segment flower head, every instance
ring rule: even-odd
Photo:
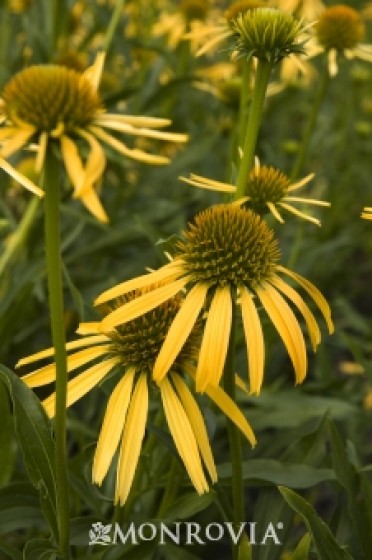
[[[315,26],[315,36],[316,40],[309,52],[310,56],[314,56],[322,52],[327,52],[329,74],[334,77],[338,71],[337,57],[341,55],[348,59],[358,58],[372,63],[372,45],[362,43],[365,33],[365,27],[360,14],[354,9],[349,6],[340,4],[326,8],[321,14]]]
[[[20,71],[5,85],[0,102],[0,119],[3,125],[0,129],[0,167],[18,181],[26,188],[41,197],[44,193],[40,188],[14,169],[6,159],[20,150],[31,142],[37,142],[37,152],[35,167],[38,174],[42,170],[48,145],[53,142],[59,144],[65,167],[74,189],[74,198],[79,198],[92,214],[102,221],[107,221],[107,216],[93,187],[102,177],[106,164],[106,158],[101,142],[128,157],[150,164],[164,164],[169,162],[167,157],[145,153],[143,150],[129,148],[114,136],[103,130],[105,128],[135,136],[141,136],[179,142],[187,141],[187,135],[159,131],[154,129],[170,124],[169,120],[136,116],[112,114],[106,112],[98,91],[105,56],[99,53],[93,66],[82,72],[59,65],[35,65]],[[80,156],[78,143],[83,142],[88,146],[89,151],[85,164]]]
[[[264,339],[256,302],[261,304],[281,336],[294,366],[297,382],[302,382],[306,374],[307,366],[305,343],[298,321],[283,295],[295,305],[303,316],[308,328],[312,345],[315,350],[321,338],[319,328],[312,313],[300,295],[278,275],[282,273],[294,279],[312,298],[320,309],[327,323],[329,331],[333,330],[329,307],[324,298],[313,284],[299,275],[279,265],[280,252],[273,232],[257,214],[236,204],[225,204],[210,208],[196,216],[194,223],[190,224],[177,248],[173,261],[158,270],[123,283],[106,291],[97,298],[96,304],[101,304],[123,295],[137,286],[142,287],[161,281],[164,285],[157,289],[115,309],[104,318],[99,327],[102,331],[107,332],[148,312],[183,290],[187,289],[187,294],[169,329],[164,342],[154,364],[153,375],[155,381],[161,383],[185,344],[196,322],[206,313],[205,323],[196,372],[196,387],[200,392],[219,385],[227,353],[232,321],[232,309],[236,300],[241,310],[248,357],[250,392],[259,393],[263,379],[264,359]]]
[[[296,20],[292,15],[273,8],[265,8],[246,11],[241,13],[234,19],[230,23],[236,39],[235,52],[238,57],[256,58],[268,61],[274,64],[293,53],[299,54],[304,52],[303,45],[299,40],[299,38],[304,29],[301,21]]]
[[[365,207],[362,212],[361,216],[363,219],[372,220],[372,207]]]
[[[120,377],[108,401],[93,461],[93,481],[100,485],[106,476],[115,454],[119,450],[115,496],[115,503],[124,504],[129,494],[139,459],[146,426],[150,399],[156,399],[159,392],[166,419],[176,447],[193,484],[200,495],[209,489],[203,463],[212,482],[217,481],[217,473],[203,417],[196,401],[186,382],[184,372],[194,376],[193,361],[200,335],[199,324],[195,325],[167,375],[156,386],[152,381],[154,364],[172,322],[182,306],[183,295],[175,295],[154,309],[104,334],[98,333],[96,322],[82,325],[80,331],[85,337],[66,344],[68,372],[72,374],[78,369],[82,370],[68,384],[66,405],[70,406],[116,370]],[[214,402],[239,428],[251,443],[255,445],[255,437],[249,424],[237,406],[221,388],[211,388],[206,392]],[[51,363],[24,376],[23,381],[30,387],[37,387],[53,382],[56,377],[56,365]],[[127,292],[115,305],[132,304],[139,298],[151,295],[153,289],[163,289],[162,284]],[[17,366],[33,363],[43,359],[53,357],[54,349],[47,349],[21,360]],[[49,417],[54,417],[56,397],[54,393],[42,402]]]
[[[304,186],[313,178],[314,174],[311,174],[304,178],[292,184],[287,176],[279,170],[271,166],[261,166],[257,157],[255,163],[255,165],[248,178],[244,200],[247,206],[262,217],[270,211],[279,222],[285,223],[279,211],[278,207],[288,211],[295,215],[319,225],[320,221],[314,217],[297,209],[292,203],[300,203],[321,206],[329,206],[331,203],[315,199],[292,196],[292,192]],[[232,194],[236,192],[236,186],[202,177],[197,175],[191,174],[189,179],[181,177],[181,180],[197,187]]]

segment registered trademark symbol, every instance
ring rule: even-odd
[[[278,522],[277,524],[277,528],[279,529],[283,529],[283,523],[282,522]]]

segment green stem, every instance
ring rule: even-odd
[[[258,60],[255,82],[250,110],[248,120],[242,158],[240,162],[237,184],[236,199],[240,198],[244,196],[249,172],[253,164],[258,134],[261,122],[263,109],[267,87],[272,69],[272,64],[264,60]]]
[[[16,231],[11,235],[4,251],[0,258],[0,277],[1,277],[9,263],[25,243],[31,228],[37,216],[41,201],[37,196],[33,196],[17,227]]]
[[[242,444],[241,435],[238,428],[232,421],[228,419],[227,425],[231,463],[232,467],[232,494],[233,516],[233,521],[238,529],[240,522],[245,521],[245,512],[244,487],[242,469]],[[224,373],[224,389],[234,402],[236,401],[235,370],[235,328],[236,324],[235,315],[235,304],[233,304],[233,313],[231,331],[228,352],[225,364]],[[233,546],[234,558],[237,558],[239,544]]]
[[[121,15],[125,0],[117,0],[114,10],[112,14],[110,22],[108,26],[103,47],[103,51],[107,54],[110,48],[116,29],[120,20]]]
[[[54,349],[54,355],[56,367],[56,403],[55,426],[56,472],[57,496],[57,510],[59,533],[59,546],[61,555],[64,560],[69,560],[69,502],[66,433],[66,410],[67,376],[64,322],[62,273],[61,268],[60,239],[60,202],[58,178],[58,162],[49,148],[46,158],[44,167],[43,182],[45,193],[45,231],[46,259],[49,299],[52,338]]]
[[[294,165],[290,175],[290,178],[292,182],[298,178],[302,170],[306,160],[310,143],[315,127],[316,122],[320,108],[326,93],[329,81],[329,73],[326,64],[323,69],[323,73],[318,91],[312,106],[306,126],[300,148]]]
[[[64,30],[66,22],[67,14],[67,5],[66,0],[51,0],[50,10],[50,16],[51,20],[50,27],[50,34],[51,46],[50,59],[54,56],[58,47],[59,40]]]
[[[251,76],[251,68],[252,60],[243,60],[242,65],[242,81],[240,93],[239,115],[238,126],[238,146],[243,146],[247,124],[247,122],[249,111],[250,78]]]

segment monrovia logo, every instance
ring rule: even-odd
[[[122,529],[118,523],[105,525],[99,522],[93,524],[89,532],[89,545],[109,545],[126,544],[137,545],[144,541],[157,541],[159,545],[164,545],[168,542],[172,542],[178,545],[188,545],[199,544],[204,545],[208,542],[215,542],[227,537],[237,544],[244,532],[246,532],[251,545],[266,545],[269,540],[276,545],[282,544],[278,535],[278,530],[283,529],[283,523],[279,522],[275,526],[271,521],[263,531],[257,531],[257,522],[242,522],[236,527],[232,522],[216,523],[210,523],[204,526],[195,522],[175,522],[169,525],[161,522],[156,523],[148,522],[136,526],[133,522]]]

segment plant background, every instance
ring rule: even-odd
[[[321,210],[322,228],[288,217],[284,226],[273,222],[282,250],[283,260],[322,290],[333,310],[336,333],[331,337],[325,336],[315,356],[309,350],[309,372],[303,386],[293,387],[294,375],[283,346],[270,323],[264,324],[267,354],[264,389],[259,397],[240,397],[240,403],[256,433],[259,445],[253,450],[244,446],[244,468],[248,521],[256,521],[258,528],[281,521],[285,527],[280,533],[282,545],[253,546],[253,560],[309,558],[329,559],[346,558],[344,544],[352,558],[363,560],[372,548],[372,490],[370,474],[372,466],[372,294],[372,224],[359,218],[363,206],[372,206],[372,67],[365,62],[341,62],[339,75],[332,81],[318,118],[305,171],[317,173],[310,187],[313,195],[331,201],[332,208]],[[225,181],[231,177],[231,139],[238,112],[236,91],[222,80],[211,83],[202,73],[217,62],[227,62],[230,54],[222,47],[212,56],[194,58],[186,42],[170,48],[166,36],[154,36],[153,26],[165,14],[179,11],[179,2],[142,0],[126,3],[107,58],[101,90],[107,109],[172,118],[174,130],[190,133],[190,142],[183,148],[152,142],[146,147],[156,154],[162,150],[173,156],[171,165],[159,168],[135,163],[112,152],[100,192],[111,223],[102,226],[71,198],[67,182],[61,207],[65,293],[65,323],[68,339],[72,339],[79,321],[96,318],[91,302],[103,289],[165,262],[163,249],[197,212],[221,200],[220,195],[195,189],[177,180],[191,172]],[[103,550],[86,546],[91,523],[134,520],[139,523],[155,518],[154,503],[134,487],[133,498],[125,508],[112,508],[113,475],[101,489],[93,486],[89,469],[110,386],[110,381],[73,406],[68,414],[68,436],[72,506],[72,541],[74,557],[108,560],[144,558],[193,560],[214,554],[216,560],[230,558],[228,542],[200,547],[158,547],[154,542],[131,548],[108,547]],[[51,53],[48,32],[49,1],[33,0],[22,13],[15,13],[11,2],[1,1],[0,6],[0,86],[25,65],[67,60],[84,65],[92,61],[110,21],[115,2],[89,0],[64,2],[61,40],[58,49]],[[21,249],[0,277],[0,361],[12,370],[18,359],[50,345],[42,213],[42,208]],[[5,383],[0,385],[0,558],[21,559],[23,546],[35,539],[44,539],[44,555],[36,556],[30,545],[26,558],[54,558],[45,544],[49,534],[36,489],[16,437],[15,421],[20,422]],[[257,150],[262,162],[289,173],[313,99],[317,76],[309,86],[293,83],[268,99]],[[224,420],[201,398],[221,479],[211,495],[198,499],[179,467],[178,475],[183,483],[162,520],[194,520],[202,524],[222,520],[221,501],[228,492],[230,469]],[[32,197],[1,172],[0,239],[3,251]],[[159,431],[156,449],[141,458],[154,494],[161,496],[173,450],[166,432]],[[288,487],[304,498],[306,502],[285,500],[277,485]],[[246,369],[244,346],[240,343],[236,369],[244,376]],[[364,374],[345,374],[345,361],[362,365]],[[199,87],[200,82],[224,91],[224,100]],[[356,1],[347,3],[360,10],[366,4]],[[307,553],[307,533],[312,534],[312,543]],[[330,537],[320,519],[326,522],[334,537]],[[372,23],[365,20],[370,40]]]

